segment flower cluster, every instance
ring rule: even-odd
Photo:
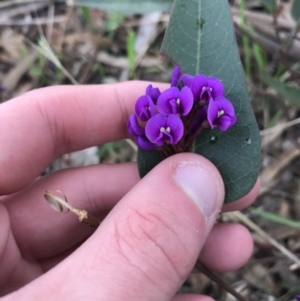
[[[188,151],[197,135],[205,128],[218,128],[222,131],[226,131],[236,123],[235,111],[231,102],[224,97],[224,87],[221,81],[214,77],[208,77],[202,74],[194,76],[186,74],[181,75],[180,67],[176,66],[172,73],[171,87],[162,92],[151,85],[148,86],[144,95],[138,98],[135,107],[135,114],[131,115],[127,125],[129,134],[136,137],[137,146],[145,150],[160,150],[167,156],[179,152]]]

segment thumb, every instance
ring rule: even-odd
[[[182,284],[192,269],[198,257],[202,247],[223,203],[224,191],[222,179],[217,170],[207,159],[194,154],[179,154],[165,160],[157,166],[145,177],[117,204],[97,230],[80,248],[60,264],[40,278],[12,295],[19,300],[29,299],[30,295],[34,296],[36,300],[82,300],[83,296],[86,300],[141,300],[145,301],[150,300],[162,301],[171,299]]]

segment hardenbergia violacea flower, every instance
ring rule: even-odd
[[[151,84],[146,89],[145,94],[138,98],[135,107],[135,114],[131,115],[128,121],[127,127],[130,135],[136,137],[137,144],[141,149],[148,150],[157,150],[162,152],[166,156],[182,152],[189,151],[196,137],[200,134],[203,129],[212,128],[210,129],[218,128],[222,131],[226,131],[235,124],[237,120],[233,104],[224,95],[224,87],[221,81],[215,77],[208,77],[204,74],[200,74],[193,76],[186,74],[181,75],[180,68],[179,65],[172,71],[171,87],[162,92],[158,88],[154,88]]]

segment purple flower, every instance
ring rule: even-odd
[[[177,88],[175,87],[171,87],[162,93],[159,97],[157,101],[157,107],[159,112],[165,114],[179,114],[185,116],[190,112],[193,106],[194,101],[193,99],[193,95],[189,87],[183,87],[181,91]]]
[[[138,146],[139,147],[144,150],[150,151],[154,149],[154,144],[150,142],[148,138],[145,136],[139,136],[138,138],[137,136],[136,142]]]
[[[151,117],[155,115],[155,106],[151,97],[147,95],[142,95],[137,101],[135,106],[135,110],[137,115],[141,121],[146,121],[150,119]]]
[[[171,79],[171,87],[176,87],[180,79],[181,69],[180,71],[180,66],[176,66],[173,70],[172,72]]]
[[[201,125],[206,119],[207,121],[207,109],[208,108],[204,107],[200,109],[197,116],[197,120],[196,118],[197,122]]]
[[[211,128],[216,128],[216,127],[220,128],[221,131],[225,131],[236,123],[237,117],[236,119],[234,108],[232,104],[229,100],[224,97],[217,97],[215,100],[211,99],[208,106],[207,114],[207,118]]]
[[[195,77],[196,76],[192,76],[188,74],[184,74],[181,76],[181,80],[184,86],[192,87],[191,86],[191,84],[193,80]]]
[[[136,137],[145,135],[145,131],[144,128],[141,127],[138,122],[137,117],[135,114],[132,114],[129,119],[127,123],[127,128],[130,135]]]
[[[191,126],[190,133],[192,135],[194,135],[206,119],[207,121],[207,107],[202,107],[198,112],[196,119],[193,122]]]
[[[300,295],[296,295],[295,298],[297,301],[300,301]]]
[[[200,103],[205,104],[209,102],[211,98],[215,99],[216,98],[224,95],[224,87],[221,81],[218,79],[214,77],[207,78],[204,74],[198,74],[192,81],[190,86],[195,99],[196,100],[200,101]]]
[[[154,104],[156,104],[157,100],[161,93],[159,89],[157,88],[152,88],[154,87],[150,84],[146,89],[146,95],[147,95],[152,99]]]
[[[146,136],[145,135],[145,129],[140,126],[138,122],[137,116],[134,114],[132,114],[129,119],[127,123],[127,128],[130,135],[136,137],[136,142],[139,147],[145,150],[151,151],[154,147],[154,144],[150,142]]]
[[[148,121],[145,129],[146,135],[150,142],[154,143],[159,146],[162,146],[164,143],[169,144],[177,144],[182,137],[184,132],[184,126],[182,121],[177,115],[173,114],[165,115],[161,114],[157,114]]]

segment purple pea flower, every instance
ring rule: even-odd
[[[148,121],[145,128],[145,132],[147,137],[149,141],[161,147],[164,143],[169,144],[177,144],[182,137],[184,132],[184,126],[182,121],[177,115],[173,114],[166,115],[162,114],[157,114]]]
[[[196,119],[193,122],[191,126],[190,133],[192,135],[194,135],[202,124],[203,124],[203,122],[207,120],[207,107],[202,107],[198,112]]]
[[[192,87],[191,86],[191,84],[193,80],[195,77],[196,76],[192,76],[188,74],[184,74],[181,76],[181,80],[184,86]]]
[[[217,97],[215,100],[211,99],[208,106],[207,113],[207,118],[211,128],[216,128],[216,127],[220,128],[221,131],[225,131],[236,123],[237,117],[236,119],[234,108],[232,104],[229,100],[224,97]]]
[[[195,99],[196,100],[200,101],[201,104],[207,104],[210,100],[212,98],[214,99],[220,96],[224,96],[224,87],[221,81],[218,79],[214,77],[207,78],[204,74],[199,74],[191,81],[190,86]]]
[[[132,114],[129,119],[127,123],[127,128],[130,135],[136,137],[136,142],[139,147],[145,150],[151,151],[154,147],[154,144],[150,142],[146,136],[145,135],[145,129],[140,126],[138,122],[137,116],[134,114]]]
[[[185,116],[190,112],[193,106],[194,102],[193,95],[189,87],[183,87],[181,91],[176,87],[171,87],[162,93],[159,97],[157,101],[157,107],[159,112],[165,114],[177,114]]]
[[[132,114],[129,119],[127,123],[127,129],[130,135],[136,137],[145,135],[145,130],[139,125],[137,117],[135,114]]]
[[[154,87],[150,84],[146,89],[146,95],[147,95],[152,99],[154,104],[156,104],[157,100],[161,93],[159,89],[157,88],[152,88]]]
[[[155,110],[155,106],[153,101],[151,97],[147,95],[144,95],[139,98],[138,99],[135,105],[135,110],[137,115],[141,121],[146,121],[156,114]]]
[[[138,138],[137,136],[136,142],[138,146],[139,147],[144,150],[150,151],[154,149],[154,144],[150,142],[148,138],[145,136],[139,136]]]
[[[295,298],[297,301],[300,301],[300,295],[296,295]]]
[[[176,66],[173,70],[172,72],[171,79],[171,87],[176,87],[180,79],[181,71],[180,66]]]

